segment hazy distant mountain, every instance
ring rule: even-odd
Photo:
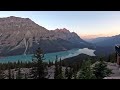
[[[120,35],[116,35],[116,36],[107,37],[103,37],[97,38],[91,41],[93,44],[94,42],[95,47],[96,45],[95,51],[96,49],[95,54],[100,55],[108,55],[114,52],[115,52],[115,46],[116,44],[120,44]]]
[[[67,50],[74,48],[78,48],[89,47],[93,46],[91,44],[86,42],[80,38],[77,34],[73,32],[69,32],[69,30],[65,29],[66,28],[53,30],[48,30],[45,28],[41,26],[40,26],[28,18],[23,18],[11,16],[11,17],[4,18],[0,18],[0,54],[1,56],[6,55],[10,55],[27,54],[32,53],[39,47],[41,47],[44,51],[45,52],[54,52],[58,51]]]
[[[93,39],[86,40],[86,41],[94,44],[95,48],[93,49],[97,50],[95,52],[96,55],[108,55],[114,52],[115,52],[115,46],[116,44],[120,44],[120,34],[118,35],[117,35],[109,37],[100,37]]]
[[[97,41],[93,44],[97,44],[95,45],[105,47],[108,46],[115,46],[115,44],[120,44],[120,35],[116,35],[116,36],[107,37],[99,38],[98,41]]]
[[[102,34],[94,34],[94,33],[91,35],[88,34],[80,35],[83,40],[88,41],[94,40],[96,38],[100,37],[104,37],[106,35]]]
[[[110,37],[99,37],[97,38],[85,40],[88,42],[93,43],[101,42],[108,39]]]

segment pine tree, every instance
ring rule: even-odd
[[[51,61],[51,65],[53,65],[53,61]]]
[[[72,67],[70,67],[68,75],[68,79],[72,79],[73,71]]]
[[[31,71],[32,76],[31,77],[31,78],[36,79],[44,79],[45,77],[45,70],[46,68],[44,62],[43,64],[44,57],[43,50],[42,52],[41,48],[38,48],[36,51],[35,55],[34,53],[33,62],[34,65]]]
[[[58,79],[59,72],[58,68],[59,70],[58,65],[58,61],[57,63],[58,57],[56,55],[55,66],[55,70],[54,75],[54,79]]]
[[[59,63],[57,62],[58,58],[56,55],[55,66],[54,79],[63,79],[64,77],[63,78],[62,66],[61,57]]]
[[[17,68],[19,68],[20,64],[20,63],[19,59],[17,63]]]
[[[107,68],[107,65],[102,59],[101,57],[100,60],[98,64],[95,64],[95,67],[93,67],[94,71],[94,73],[97,79],[103,79],[103,78],[108,76],[113,73],[112,72],[111,70]]]
[[[22,79],[21,68],[19,66],[17,74],[16,79]]]
[[[5,75],[4,70],[1,70],[1,67],[0,70],[0,79],[5,79]]]
[[[75,65],[74,63],[72,67],[73,69],[73,74],[75,80],[77,77],[77,75],[76,75],[78,71],[78,64],[76,62]]]
[[[76,71],[79,71],[80,67],[79,68],[79,63],[77,63],[76,66]]]
[[[59,65],[59,69],[58,73],[59,71],[58,79],[64,79],[63,75],[62,66],[62,62],[60,57]]]
[[[48,66],[49,68],[51,65],[51,63],[49,59]]]
[[[68,79],[69,71],[68,72],[68,67],[66,67],[65,72],[65,78]]]
[[[14,71],[12,71],[12,77],[11,75],[12,79],[15,79],[14,75]]]
[[[51,62],[50,59],[48,65],[49,67],[53,65],[53,62]]]
[[[8,79],[12,79],[11,70],[9,66],[8,73]]]
[[[77,78],[82,79],[95,79],[95,74],[94,76],[93,71],[91,67],[91,63],[90,60],[86,60],[88,61],[84,61],[82,65],[79,73],[79,77]]]
[[[75,71],[74,73],[73,76],[74,74],[74,79],[77,79],[77,73]]]
[[[27,74],[25,72],[25,79],[27,79]]]

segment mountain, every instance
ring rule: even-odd
[[[46,53],[51,52],[55,52],[59,51],[68,50],[74,48],[82,48],[87,47],[91,48],[92,46],[93,45],[81,39],[75,32],[71,32],[68,30],[64,28],[62,29],[51,30],[47,30],[47,29],[35,23],[35,22],[28,18],[24,18],[12,16],[4,18],[0,18],[0,56],[15,55],[26,54],[30,54],[34,53],[35,50],[39,47],[41,47],[44,51]]]
[[[86,40],[87,42],[94,43],[100,42],[108,39],[110,37],[99,37],[97,38]]]
[[[93,42],[96,47],[95,50],[96,48],[95,54],[98,55],[98,54],[101,55],[108,55],[115,52],[115,46],[116,44],[120,44],[120,34],[118,35],[117,35],[109,37],[103,37],[95,39]]]
[[[120,34],[118,35],[116,35],[114,36],[101,38],[101,41],[99,37],[99,41],[98,41],[93,44],[96,44],[98,46],[103,46],[101,47],[105,46],[103,47],[115,46],[115,44],[120,44]]]

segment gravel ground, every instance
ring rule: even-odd
[[[120,70],[119,66],[115,63],[106,63],[109,65],[107,67],[112,70],[113,74],[112,74],[108,77],[103,78],[106,79],[120,79]]]

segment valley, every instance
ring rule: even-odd
[[[76,32],[72,32],[72,31],[66,28],[57,28],[53,30],[50,29],[50,30],[36,23],[36,22],[29,18],[25,18],[13,16],[9,16],[9,17],[0,18],[0,79],[103,79],[108,76],[119,76],[118,71],[116,71],[117,67],[118,66],[115,66],[115,68],[116,69],[111,71],[112,67],[109,64],[115,63],[113,64],[116,65],[115,47],[116,44],[120,44],[120,35],[117,35],[109,37],[100,37],[89,40],[85,40],[80,37]],[[98,70],[99,71],[101,75],[97,75]],[[110,73],[115,72],[115,75]],[[102,77],[102,74],[106,74],[104,75]],[[104,67],[101,66],[103,65]]]

